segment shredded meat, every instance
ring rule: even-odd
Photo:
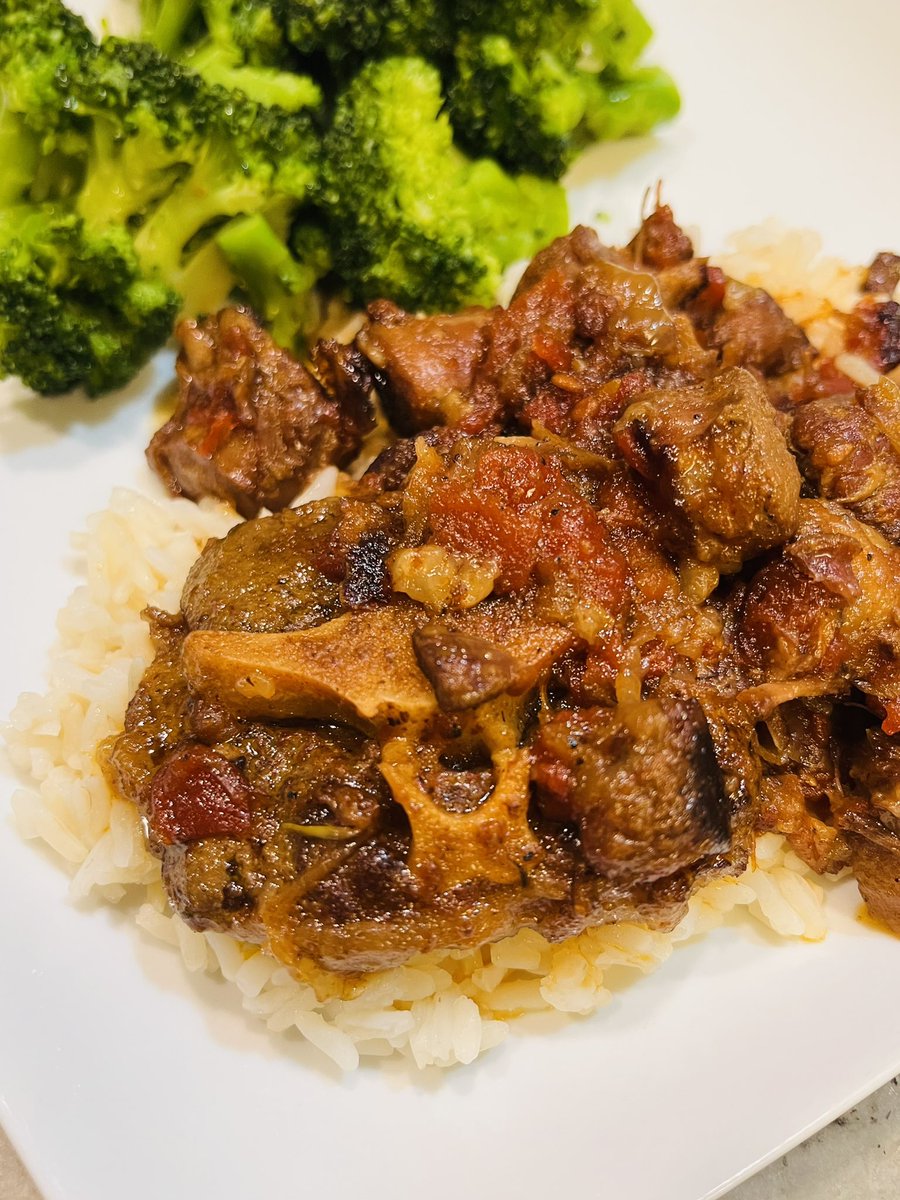
[[[267,944],[286,964],[355,974],[391,966],[434,947],[475,947],[529,926],[557,939],[609,920],[671,928],[702,881],[743,870],[758,831],[778,831],[817,872],[853,867],[871,911],[900,930],[900,393],[892,379],[857,389],[768,295],[699,258],[667,207],[657,206],[627,248],[606,247],[585,227],[551,244],[527,268],[509,307],[421,317],[379,300],[352,345],[322,342],[311,352],[315,376],[289,358],[240,310],[183,328],[182,406],[150,448],[177,488],[226,495],[246,514],[287,504],[311,468],[353,454],[369,421],[369,391],[376,386],[397,438],[342,495],[245,522],[206,547],[187,579],[178,614],[147,613],[157,649],[105,764],[117,789],[140,807],[173,904],[195,928],[230,929]],[[869,270],[868,295],[846,321],[847,347],[886,371],[893,360],[895,257],[881,254]]]

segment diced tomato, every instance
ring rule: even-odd
[[[900,733],[900,701],[889,701],[884,704],[885,715],[881,727],[884,733],[890,735]]]
[[[211,458],[239,423],[237,416],[231,411],[227,409],[220,409],[215,413],[196,449],[202,457]]]
[[[600,604],[612,611],[620,609],[628,577],[627,564],[612,543],[597,510],[566,480],[558,462],[529,448],[494,444],[452,467],[431,498],[429,518],[434,540],[458,552],[496,561],[499,568],[496,590],[501,593],[521,592],[536,575],[544,582],[561,573],[575,583],[587,604]]]
[[[251,819],[251,792],[237,768],[223,757],[208,747],[198,744],[188,744],[175,751],[154,776],[151,787],[149,822],[153,833],[163,844],[186,843],[210,836],[241,836],[247,833]]]

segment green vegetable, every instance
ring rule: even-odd
[[[652,31],[631,0],[525,0],[483,4],[478,0],[460,0],[457,10],[460,29],[452,67],[447,72],[451,119],[461,144],[472,153],[491,155],[512,170],[526,170],[557,179],[591,141],[642,133],[678,112],[678,93],[664,71],[641,72],[635,65]]]
[[[241,91],[248,97],[268,106],[277,105],[290,111],[316,107],[321,103],[321,91],[313,80],[296,70],[297,55],[286,39],[281,23],[271,4],[252,0],[146,0],[142,7],[145,38],[165,55],[174,56],[209,82],[231,90]]]
[[[565,230],[568,215],[563,191],[556,184],[530,177],[512,178],[491,160],[470,161],[455,147],[437,70],[420,58],[393,58],[365,66],[338,99],[332,125],[325,138],[319,202],[324,210],[335,266],[358,300],[385,294],[405,306],[432,310],[479,302],[492,303],[504,267]]]
[[[456,34],[457,16],[453,0],[383,0],[376,4],[360,3],[356,0],[283,0],[279,7],[287,38],[301,55],[325,55],[340,75],[352,74],[361,61],[400,55],[421,55],[437,62],[451,54]]]
[[[40,392],[59,393],[81,384],[91,395],[125,384],[169,334],[179,303],[177,294],[161,282],[144,275],[126,231],[118,227],[91,233],[77,215],[60,211],[53,205],[9,207],[0,214],[0,372],[18,374],[26,384]]]
[[[0,143],[25,166],[6,175],[0,194],[0,220],[9,240],[18,222],[28,227],[4,261],[6,331],[0,369],[48,392],[81,384],[93,393],[121,385],[167,337],[180,295],[182,308],[196,313],[225,301],[236,279],[211,237],[220,225],[239,215],[280,211],[309,199],[320,142],[308,115],[265,105],[207,82],[146,44],[111,37],[98,45],[82,23],[54,0],[36,0],[34,5],[0,0]],[[26,217],[34,205],[37,228],[46,222],[48,202],[57,216],[72,218],[64,239],[62,226],[51,221],[53,254],[46,250],[45,238],[32,236]],[[110,354],[97,333],[108,320],[111,340],[122,350]],[[45,333],[63,324],[67,335],[58,343],[63,365],[56,365],[57,343]],[[164,303],[136,301],[139,282],[147,298],[165,295]],[[17,323],[32,321],[35,332],[16,333]],[[85,282],[84,263],[91,261],[91,283]],[[96,253],[95,246],[114,247],[115,253]],[[85,326],[76,351],[77,321]],[[39,357],[42,345],[48,362],[42,366]]]
[[[292,239],[293,252],[263,215],[258,213],[231,221],[216,236],[216,241],[255,311],[266,320],[276,341],[285,348],[296,351],[298,335],[311,333],[320,314],[312,288],[330,267],[330,257],[325,237],[321,230],[309,227],[296,233]]]
[[[144,41],[95,37],[59,0],[0,0],[0,284],[0,374],[18,374],[45,393],[83,384],[93,394],[124,383],[164,339],[175,312],[202,313],[221,305],[234,290],[255,306],[281,344],[297,349],[318,315],[314,287],[321,281],[361,303],[385,294],[409,308],[442,309],[472,302],[491,303],[505,266],[530,254],[568,225],[564,193],[555,181],[589,140],[643,132],[677,110],[678,95],[665,72],[638,64],[650,30],[631,0],[389,0],[373,6],[353,0],[142,0]]]

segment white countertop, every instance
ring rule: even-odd
[[[900,1080],[899,1076],[868,1099],[800,1146],[730,1193],[730,1200],[871,1200],[895,1200],[900,1193]],[[0,1199],[5,1200],[42,1200],[4,1133],[0,1129]],[[173,1200],[183,1200],[173,1193]]]

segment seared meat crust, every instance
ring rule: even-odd
[[[535,744],[533,773],[538,786],[538,804],[549,817],[578,825],[585,857],[594,869],[614,880],[652,880],[668,876],[703,857],[730,850],[730,813],[721,772],[702,707],[695,701],[649,699],[608,708],[567,710],[544,723]]]
[[[687,548],[698,561],[726,572],[736,570],[744,561],[784,541],[796,530],[801,481],[797,466],[776,423],[775,414],[761,386],[747,370],[730,368],[697,387],[653,390],[633,401],[615,427],[616,443],[626,461],[648,481],[666,503],[685,519]]]
[[[900,542],[900,390],[886,380],[871,387],[858,389],[855,393],[814,400],[798,410],[793,419],[792,436],[804,473],[822,497],[840,503],[861,520],[873,526],[893,542]]]
[[[365,433],[373,426],[373,412],[367,396],[372,382],[364,359],[332,344],[321,346],[316,358],[328,390],[274,341],[248,310],[233,307],[201,321],[184,320],[175,332],[182,345],[176,366],[180,387],[177,411],[155,434],[147,450],[148,461],[172,493],[196,500],[209,495],[229,502],[243,517],[253,517],[263,507],[274,511],[285,507],[297,496],[315,469],[329,463],[344,464],[356,454]]]
[[[151,451],[170,470],[183,463],[247,513],[288,502],[313,466],[349,457],[368,421],[368,394],[375,385],[399,438],[343,496],[246,522],[206,547],[186,581],[179,614],[149,613],[158,649],[106,761],[116,787],[140,806],[173,903],[195,928],[225,928],[266,943],[289,965],[355,973],[392,966],[430,948],[479,945],[529,926],[558,939],[600,922],[630,920],[670,929],[700,882],[744,868],[757,830],[777,830],[819,872],[853,866],[872,912],[900,928],[900,546],[900,393],[890,380],[858,390],[763,291],[732,281],[694,251],[666,207],[657,207],[625,249],[607,248],[585,227],[546,247],[525,272],[509,307],[424,318],[379,301],[351,347],[322,342],[312,354],[317,379],[271,346],[246,313],[227,313],[184,331],[182,411]],[[871,298],[856,311],[861,349],[884,370],[891,357],[890,255],[870,269]]]

